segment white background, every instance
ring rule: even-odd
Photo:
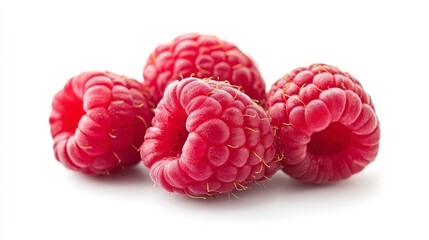
[[[429,9],[423,1],[337,1],[231,1],[116,1],[16,1],[9,0],[1,2],[1,69],[1,133],[1,186],[0,239],[157,239],[161,238],[188,239],[272,239],[280,237],[287,239],[428,239],[429,205],[428,190],[429,158],[428,123]],[[268,189],[256,186],[246,192],[238,192],[239,199],[228,200],[227,196],[209,200],[194,200],[178,194],[170,194],[153,185],[143,165],[107,179],[84,176],[66,169],[54,159],[48,121],[52,97],[70,77],[86,70],[104,69],[142,79],[142,68],[151,51],[159,44],[171,41],[175,36],[190,32],[214,34],[237,45],[257,61],[268,86],[292,68],[320,62],[333,64],[355,76],[372,96],[381,124],[382,135],[380,151],[376,161],[359,174],[344,182],[325,186],[309,186],[298,183],[280,172],[267,184]]]

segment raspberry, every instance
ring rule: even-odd
[[[273,131],[266,114],[263,109],[246,95],[227,83],[206,79],[188,78],[180,81],[175,81],[168,86],[162,99],[158,105],[152,122],[152,126],[147,130],[144,142],[141,147],[141,157],[144,163],[150,170],[150,177],[157,183],[170,192],[176,192],[194,197],[211,196],[228,192],[234,189],[241,190],[248,189],[247,185],[272,176],[279,169],[279,163],[273,160],[275,152]]]
[[[148,97],[147,87],[135,80],[109,72],[93,71],[82,73],[72,78],[66,83],[64,88],[55,95],[52,105],[52,111],[49,119],[52,137],[54,141],[54,147],[55,158],[68,168],[88,174],[109,174],[114,171],[136,164],[140,159],[137,147],[141,145],[144,134],[153,116],[151,103]]]
[[[216,80],[227,80],[233,85],[237,86],[253,99],[259,101],[262,105],[266,102],[265,83],[261,75],[254,62],[239,49],[235,45],[219,39],[217,37],[197,34],[188,34],[179,36],[170,43],[158,46],[151,54],[144,69],[143,76],[145,81],[152,87],[155,103],[159,102],[167,85],[172,81],[194,76],[200,78],[212,78]]]
[[[320,183],[331,182],[345,179],[360,171],[375,158],[378,152],[380,135],[379,124],[371,98],[363,89],[361,84],[349,74],[341,71],[335,67],[324,64],[314,64],[306,67],[297,68],[277,81],[272,87],[269,93],[268,103],[269,107],[269,115],[276,133],[277,145],[276,156],[282,163],[284,172],[297,179],[308,182]]]

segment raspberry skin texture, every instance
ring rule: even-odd
[[[94,175],[108,175],[116,171],[134,165],[140,161],[138,148],[143,141],[143,137],[153,117],[153,105],[146,86],[132,79],[106,71],[88,71],[80,74],[68,80],[63,89],[55,94],[52,104],[52,109],[49,120],[55,158],[67,168],[87,174]]]
[[[270,178],[279,168],[280,164],[274,160],[275,148],[273,131],[265,111],[245,94],[241,92],[228,83],[206,79],[188,78],[180,81],[175,81],[168,86],[162,99],[155,110],[155,115],[152,121],[152,126],[147,131],[140,151],[143,162],[150,170],[150,175],[153,181],[169,191],[185,194],[191,197],[203,198],[229,192],[233,190],[247,190],[249,184]]]
[[[152,89],[152,94],[155,99],[155,103],[159,102],[168,84],[175,80],[180,80],[187,77],[208,78],[221,81],[228,80],[232,85],[239,86],[241,90],[254,99],[260,102],[262,106],[266,103],[265,83],[254,61],[245,54],[235,45],[220,39],[215,36],[203,35],[194,33],[179,36],[169,43],[158,46],[150,55],[144,68],[143,73],[144,81],[147,82]]]
[[[297,68],[273,84],[268,97],[269,113],[276,136],[276,158],[281,162],[284,172],[297,179],[305,182],[318,183],[334,182],[345,179],[360,171],[376,158],[379,149],[380,131],[379,122],[371,98],[364,90],[358,80],[346,72],[341,71],[336,67],[325,64],[314,64],[307,67]]]

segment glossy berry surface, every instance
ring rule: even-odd
[[[148,129],[141,150],[141,157],[145,165],[149,168],[152,180],[167,190],[184,194],[194,197],[211,196],[229,192],[233,190],[246,190],[249,184],[268,178],[274,174],[279,168],[279,163],[273,159],[275,153],[273,132],[268,118],[264,110],[247,96],[228,83],[204,79],[188,78],[183,80],[173,82],[168,86],[162,99],[158,105],[152,122],[153,126]]]
[[[52,104],[52,109],[49,120],[51,132],[54,143],[55,158],[68,168],[74,170],[88,174],[109,174],[117,170],[132,166],[140,161],[138,148],[142,143],[144,134],[150,123],[153,116],[153,105],[148,94],[146,86],[132,79],[109,72],[99,71],[92,71],[82,73],[70,79],[65,85],[54,97]]]
[[[333,66],[322,64],[314,64],[307,67],[298,68],[287,74],[273,85],[268,95],[269,115],[276,133],[276,158],[280,160],[284,171],[292,177],[306,182],[323,183],[345,179],[360,171],[376,157],[379,147],[380,131],[379,122],[371,99],[356,79],[348,73],[344,72]]]
[[[151,54],[144,68],[143,76],[145,81],[152,89],[152,94],[156,103],[160,100],[168,84],[175,80],[180,80],[187,77],[193,76],[199,78],[209,78],[222,81],[227,80],[233,85],[237,86],[244,92],[252,98],[258,101],[263,105],[266,97],[265,88],[265,83],[260,73],[253,60],[241,51],[238,47],[233,44],[220,39],[214,36],[195,34],[187,34],[179,36],[169,43],[158,46]]]

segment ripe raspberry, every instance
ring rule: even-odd
[[[153,126],[147,130],[144,142],[141,147],[141,156],[145,165],[150,169],[150,175],[153,180],[168,191],[181,193],[194,197],[210,196],[225,193],[234,189],[245,190],[249,184],[271,176],[278,170],[279,163],[273,160],[275,149],[273,143],[274,137],[270,123],[264,110],[246,95],[227,83],[204,79],[188,78],[180,81],[175,81],[168,86],[162,99],[158,105],[152,122]]]
[[[283,170],[294,178],[308,182],[321,183],[337,181],[346,178],[360,171],[370,162],[375,159],[378,152],[380,134],[379,123],[370,97],[363,89],[360,83],[349,74],[341,71],[335,67],[323,64],[315,64],[308,67],[297,68],[277,81],[273,86],[269,94],[269,115],[272,119],[273,126],[276,130],[278,144],[276,152],[278,160],[282,159]]]
[[[262,106],[266,103],[265,83],[260,74],[254,62],[239,49],[234,45],[225,41],[221,40],[214,36],[209,36],[197,34],[189,34],[179,36],[170,43],[158,46],[151,54],[144,69],[143,75],[144,79],[152,89],[156,104],[162,97],[166,87],[172,81],[194,76],[200,78],[211,78],[215,80],[227,80],[233,85],[239,86],[241,90],[253,99],[258,100]]]
[[[64,88],[55,95],[52,105],[52,111],[49,119],[52,137],[54,141],[54,147],[55,157],[68,168],[88,174],[109,174],[113,171],[133,165],[140,161],[137,147],[141,145],[146,130],[153,116],[152,107],[148,97],[147,87],[135,80],[109,72],[92,71],[82,73],[72,78],[66,83]]]

